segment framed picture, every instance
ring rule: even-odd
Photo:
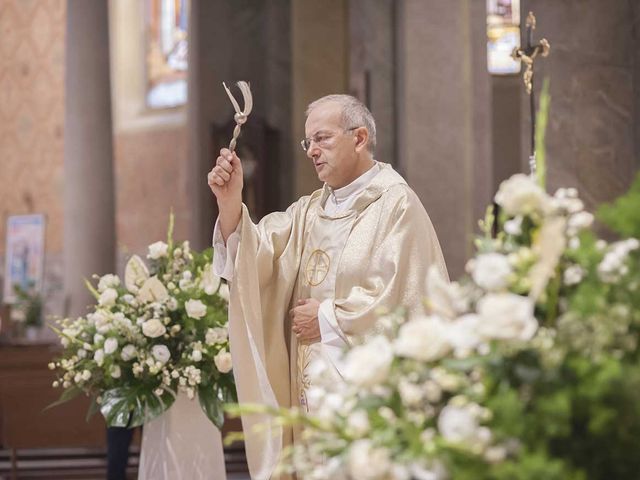
[[[9,216],[7,220],[7,227],[3,299],[4,303],[15,303],[16,299],[15,286],[19,286],[25,290],[41,291],[43,283],[45,247],[45,216],[41,214],[33,214],[31,215],[21,215]]]

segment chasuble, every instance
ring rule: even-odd
[[[239,238],[230,290],[229,331],[234,374],[240,403],[258,403],[283,407],[297,406],[312,411],[305,394],[309,386],[308,371],[313,362],[324,356],[335,368],[336,380],[340,379],[339,350],[355,336],[364,336],[374,328],[377,311],[405,307],[411,315],[422,312],[429,266],[436,265],[446,278],[447,273],[440,247],[430,219],[418,198],[402,178],[390,165],[377,162],[366,186],[354,196],[346,208],[325,208],[332,192],[328,185],[298,200],[285,211],[268,214],[256,226],[244,205],[238,231]],[[268,479],[276,466],[282,447],[292,442],[292,432],[277,425],[267,416],[251,415],[242,418],[248,462],[252,478]],[[298,300],[312,297],[321,302],[321,312],[329,327],[321,325],[323,339],[300,345],[292,331],[288,313]]]

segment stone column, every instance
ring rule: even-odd
[[[349,81],[350,93],[356,96],[368,106],[376,120],[377,142],[375,156],[377,160],[397,166],[396,138],[395,85],[396,66],[395,61],[395,21],[396,7],[395,0],[378,0],[374,2],[367,0],[349,0]]]
[[[462,272],[464,264],[472,250],[472,236],[478,219],[491,199],[492,171],[490,153],[491,117],[489,78],[486,62],[486,11],[485,2],[466,0],[403,0],[398,2],[396,33],[397,37],[397,96],[398,146],[400,166],[409,183],[419,196],[431,217],[439,236],[451,277],[455,278]]]
[[[107,1],[67,0],[65,63],[64,194],[64,279],[66,304],[65,313],[69,315],[82,315],[93,301],[84,284],[84,278],[89,279],[93,273],[102,274],[113,272],[115,265],[115,225],[114,190],[109,56],[108,17]]]
[[[549,2],[542,0],[524,0],[521,11],[523,23],[528,12],[532,10],[538,19],[534,39],[547,38],[551,45],[551,56],[536,62],[536,91],[538,99],[543,78],[549,77],[551,98],[550,115],[546,137],[547,149],[547,186],[549,191],[568,186],[577,187],[588,209],[592,209],[602,202],[609,201],[626,191],[638,167],[640,92],[639,46],[640,38],[638,29],[639,9],[635,1],[600,2],[596,0]],[[528,98],[523,92],[522,157],[526,162],[530,128]]]
[[[315,172],[300,146],[298,141],[304,137],[304,113],[309,103],[327,94],[340,93],[348,93],[348,17],[347,0],[325,0],[321,2],[314,0],[296,0],[291,2],[292,39],[291,43],[292,55],[293,138],[293,158],[295,162],[295,198],[306,195],[321,186]]]

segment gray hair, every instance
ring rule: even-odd
[[[323,97],[309,104],[305,113],[307,118],[316,107],[329,103],[336,103],[340,105],[342,110],[342,119],[344,128],[366,127],[369,134],[369,139],[367,147],[372,154],[375,150],[376,144],[376,127],[374,118],[369,109],[359,100],[351,95],[341,94],[331,94]]]

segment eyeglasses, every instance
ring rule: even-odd
[[[320,132],[309,138],[304,138],[300,143],[303,150],[307,152],[311,146],[311,143],[314,142],[318,147],[323,148],[331,147],[334,143],[335,139],[339,134],[338,133]],[[347,129],[343,129],[342,133],[346,133],[355,130],[361,127],[352,127]]]

